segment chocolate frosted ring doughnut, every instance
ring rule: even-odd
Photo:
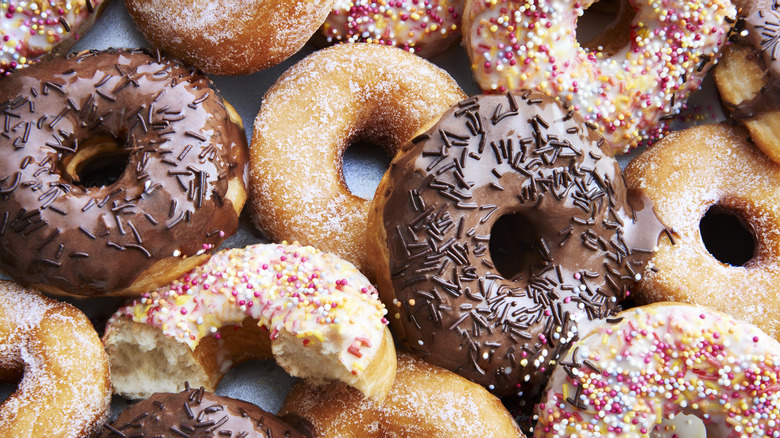
[[[430,362],[454,371],[501,394],[516,392],[529,396],[536,392],[558,357],[576,337],[578,322],[610,315],[624,299],[653,248],[662,229],[648,204],[626,193],[617,163],[598,148],[604,140],[578,116],[539,93],[478,96],[461,102],[447,112],[435,126],[413,140],[411,149],[393,162],[379,186],[369,221],[368,253],[376,270],[380,295],[388,307],[393,335]]]
[[[141,51],[90,51],[50,60],[19,71],[0,82],[1,109],[6,121],[0,128],[0,149],[7,152],[0,164],[0,266],[19,281],[49,292],[82,295],[133,294],[145,292],[177,277],[208,258],[208,254],[237,229],[239,213],[245,200],[246,139],[237,115],[222,101],[209,78],[183,64]]]

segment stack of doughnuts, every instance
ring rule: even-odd
[[[598,10],[616,19],[601,36],[581,45],[575,25],[593,3],[548,0],[388,1],[261,3],[127,1],[125,7],[153,48],[92,50],[33,59],[32,46],[44,39],[49,46],[85,30],[70,17],[97,16],[104,2],[6,0],[2,5],[0,80],[0,261],[0,269],[18,283],[0,282],[0,377],[19,387],[0,407],[0,436],[141,436],[523,436],[514,415],[531,421],[525,431],[537,436],[687,435],[679,415],[699,416],[710,434],[777,436],[780,320],[772,293],[780,277],[779,165],[767,145],[776,145],[774,53],[780,21],[774,2],[620,0]],[[285,373],[299,378],[278,412],[282,418],[241,401],[221,399],[233,365],[255,359],[273,359]],[[668,132],[668,125],[719,59],[716,75],[726,112],[737,121]],[[345,181],[345,150],[366,143],[385,150],[392,160],[371,201],[355,197]],[[119,399],[144,399],[107,424],[111,390]],[[79,296],[92,319],[37,292]],[[447,49],[462,29],[466,51]],[[512,414],[497,396],[520,400]],[[641,146],[631,160],[612,156]],[[336,46],[314,50],[323,38]],[[96,297],[127,296],[125,303]],[[7,34],[9,19],[21,34]],[[419,56],[432,56],[446,71]],[[727,244],[711,236],[731,235]]]

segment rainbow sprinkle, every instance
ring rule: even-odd
[[[460,20],[462,8],[462,1],[456,0],[337,0],[321,31],[329,44],[344,42],[365,42],[396,46],[413,53],[430,56],[448,47],[446,42],[460,35]]]
[[[545,392],[544,399],[536,408],[537,421],[535,436],[558,437],[649,436],[655,426],[681,413],[697,415],[712,430],[729,431],[722,436],[780,436],[780,344],[754,326],[736,321],[730,317],[689,305],[666,303],[629,310],[595,330],[574,345],[555,371]]]
[[[219,336],[218,330],[224,326],[239,324],[247,317],[257,319],[258,325],[269,329],[271,339],[275,339],[284,331],[298,338],[305,347],[318,343],[330,343],[339,353],[339,359],[353,375],[360,373],[370,361],[380,345],[384,332],[386,310],[379,299],[375,288],[352,264],[308,246],[278,244],[260,244],[241,249],[229,249],[218,252],[207,262],[166,286],[147,294],[119,310],[112,316],[112,320],[123,316],[161,329],[164,334],[186,344],[193,350],[205,336]]]
[[[599,128],[615,152],[625,152],[643,142],[658,140],[666,128],[660,121],[664,116],[678,114],[690,93],[699,89],[704,75],[717,58],[720,46],[726,42],[729,21],[736,16],[734,8],[727,0],[636,0],[630,1],[637,11],[631,26],[628,45],[611,55],[600,46],[590,50],[582,48],[576,38],[576,23],[586,7],[581,2],[572,3],[552,0],[477,0],[463,22],[468,28],[465,38],[476,80],[485,92],[501,92],[526,88],[543,92],[571,106]]]
[[[32,64],[40,57],[56,48],[66,40],[72,38],[76,40],[80,38],[79,30],[83,21],[88,19],[104,0],[0,0],[0,77],[10,75],[13,70]]]

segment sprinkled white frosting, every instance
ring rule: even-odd
[[[304,346],[314,343],[329,343],[333,347],[326,350],[339,352],[339,360],[352,374],[359,374],[373,357],[380,345],[384,332],[386,310],[379,299],[375,288],[352,264],[308,246],[277,244],[258,244],[242,249],[229,249],[218,252],[209,261],[168,285],[148,294],[117,311],[111,320],[124,316],[161,329],[164,334],[186,344],[193,350],[204,337],[213,335],[219,337],[218,329],[226,325],[240,324],[247,316],[257,320],[259,325],[269,330],[271,339],[276,339],[282,331],[297,337]]]
[[[780,437],[780,395],[777,391],[780,380],[780,344],[754,326],[736,321],[731,317],[694,306],[674,303],[664,303],[628,310],[594,330],[574,345],[556,369],[535,412],[538,417],[535,433],[536,437],[627,437],[648,436],[656,425],[681,413],[693,414],[703,419],[709,436]]]

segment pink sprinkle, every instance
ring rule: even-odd
[[[187,314],[187,310],[186,308],[182,308],[180,311],[182,315],[186,315]]]
[[[759,338],[758,336],[754,336],[753,338],[753,342],[757,343],[758,341],[759,343]]]

